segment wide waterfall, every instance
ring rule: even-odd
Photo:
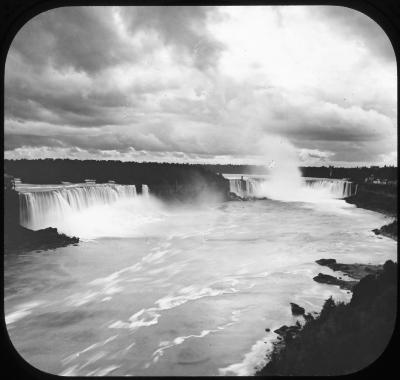
[[[325,198],[326,199],[344,199],[356,194],[358,185],[346,180],[339,179],[319,178],[312,178],[304,177],[299,188],[291,189],[295,196],[292,200],[312,200],[313,195],[317,199]],[[253,197],[257,198],[262,197],[271,197],[269,190],[277,190],[276,185],[273,181],[269,180],[268,176],[253,176],[223,175],[229,180],[230,188],[230,192],[244,198]],[[287,192],[287,189],[280,190]]]
[[[76,184],[74,185],[67,185],[43,186],[39,187],[35,186],[25,185],[18,189],[19,193],[20,209],[20,224],[25,227],[34,230],[44,228],[51,226],[57,226],[58,222],[61,221],[73,213],[79,212],[93,207],[111,204],[120,201],[132,199],[138,197],[135,185],[101,184]],[[142,197],[149,197],[149,190],[147,185],[142,185]]]
[[[356,194],[358,185],[346,180],[335,179],[313,178],[305,178],[305,182],[307,187],[312,188],[317,190],[321,189],[322,190],[326,190],[336,198],[342,199],[350,197]]]

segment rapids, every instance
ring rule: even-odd
[[[72,188],[63,193],[61,189],[42,186],[24,193],[36,194],[40,200],[30,207],[31,219],[23,219],[35,226],[50,224],[64,232],[81,237],[80,244],[47,251],[5,255],[4,303],[7,328],[12,342],[22,357],[40,370],[54,374],[83,376],[124,375],[144,376],[249,375],[266,361],[266,354],[276,336],[273,330],[283,325],[296,322],[290,311],[290,301],[303,306],[307,312],[318,312],[326,298],[332,295],[335,299],[347,301],[351,295],[335,286],[316,283],[312,278],[320,272],[332,274],[330,268],[318,266],[314,261],[321,258],[334,258],[343,263],[382,263],[388,259],[396,260],[396,242],[388,238],[375,236],[371,230],[388,222],[383,215],[355,207],[328,195],[316,184],[306,189],[314,194],[313,202],[295,200],[283,201],[289,192],[275,199],[205,203],[202,207],[193,205],[171,206],[160,201],[150,194],[137,195],[132,186],[113,191],[97,186],[95,191],[88,188]],[[36,218],[32,210],[39,210],[43,216]],[[51,209],[50,202],[59,203],[59,208]],[[78,199],[80,194],[87,199]]]

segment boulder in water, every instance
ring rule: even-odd
[[[340,271],[346,274],[355,279],[360,279],[371,273],[376,273],[382,270],[382,265],[362,264],[349,264],[337,263],[335,259],[320,259],[315,262],[322,266],[326,266],[334,271]]]
[[[295,338],[298,333],[301,329],[301,327],[300,323],[296,323],[296,325],[290,326],[288,326],[284,325],[273,331],[277,334],[285,340],[285,341],[289,339],[289,340]]]
[[[341,280],[333,276],[321,273],[318,274],[318,275],[313,278],[313,280],[319,283],[321,283],[331,285],[336,285],[343,289],[346,289],[351,290],[358,281],[349,281]]]
[[[336,260],[334,259],[319,259],[321,260],[316,260],[316,264],[317,263],[322,266],[327,266],[329,267],[335,264],[336,264]]]
[[[297,316],[306,314],[305,313],[305,309],[302,307],[294,303],[290,303],[291,307],[292,315]]]

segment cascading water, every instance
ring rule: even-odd
[[[112,204],[121,201],[133,199],[137,197],[136,187],[133,185],[101,184],[89,185],[79,184],[79,185],[51,187],[37,191],[31,188],[25,189],[21,189],[19,193],[20,205],[20,224],[25,227],[34,230],[49,227],[59,226],[65,219],[72,215],[94,207]],[[142,185],[142,193],[144,197],[149,197],[149,191],[147,185]]]
[[[150,196],[149,195],[149,189],[147,185],[143,184],[142,187],[142,195],[146,197]]]
[[[266,176],[260,176],[256,177],[250,176],[242,176],[224,175],[229,180],[230,188],[230,192],[244,198],[249,197],[270,197],[273,199],[281,199],[280,194],[286,195],[289,189],[291,193],[285,196],[285,200],[302,201],[312,201],[313,196],[317,199],[343,199],[355,195],[357,191],[357,185],[349,181],[338,179],[314,178],[303,178],[299,184],[295,183],[296,186],[292,186],[288,189],[287,183],[280,183],[271,179]]]
[[[250,178],[242,179],[238,179],[232,178],[234,179],[229,179],[230,191],[231,192],[239,196],[244,198],[249,197],[256,197],[257,190],[259,186],[260,179]]]
[[[357,190],[357,184],[353,184],[352,182],[344,180],[335,179],[305,178],[305,182],[307,187],[318,190],[322,190],[327,191],[331,194],[336,198],[342,199],[350,197],[356,194]]]

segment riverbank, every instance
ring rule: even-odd
[[[71,244],[75,245],[79,243],[79,237],[70,237],[64,234],[60,234],[56,228],[50,228],[34,231],[25,228],[15,224],[14,226],[6,228],[4,235],[4,253],[33,251],[53,249],[66,246]]]
[[[382,235],[393,239],[397,241],[398,239],[398,232],[397,219],[392,222],[386,225],[385,225],[378,229],[374,229],[373,232],[377,235]]]
[[[299,322],[294,326],[283,326],[275,332],[281,336],[281,340],[277,341],[266,366],[255,374],[261,376],[280,376],[284,375],[305,376],[326,376],[350,374],[363,369],[376,360],[385,350],[393,334],[396,317],[397,293],[397,265],[391,261],[387,261],[382,267],[367,267],[371,273],[362,278],[353,288],[353,295],[349,304],[335,303],[330,297],[325,303],[319,316],[315,318],[310,314],[303,314],[304,327]],[[348,274],[362,271],[365,274],[366,268],[359,264],[349,265],[346,272],[344,265],[331,260],[322,264],[334,267]]]
[[[372,274],[376,274],[381,271],[383,267],[382,265],[360,264],[347,264],[337,263],[335,259],[321,259],[316,261],[319,265],[328,267],[329,268],[336,272],[337,271],[342,273],[352,278],[344,280],[341,276],[337,277],[321,273],[320,273],[312,279],[317,282],[326,284],[331,285],[336,285],[343,289],[349,290],[353,290],[354,286],[358,284],[359,280],[368,275]]]
[[[337,263],[335,259],[319,259],[317,263],[339,273],[338,277],[320,273],[312,279],[317,282],[336,286],[353,292],[350,304],[336,303],[331,298],[326,300],[319,316],[315,318],[312,314],[304,312],[301,319],[303,323],[298,322],[292,326],[283,326],[275,331],[278,335],[268,362],[256,375],[265,376],[294,375],[294,376],[341,375],[357,372],[372,363],[383,353],[391,338],[395,326],[397,297],[397,264],[387,261],[384,265],[352,264]],[[387,216],[396,218],[390,223],[373,230],[374,234],[386,236],[397,241],[397,185],[371,184],[360,183],[356,194],[345,201],[358,207],[382,213]]]
[[[9,189],[4,189],[4,253],[19,252],[53,249],[71,244],[76,244],[79,242],[79,238],[75,237],[70,237],[64,234],[60,234],[56,228],[48,228],[35,231],[22,227],[19,223],[19,199],[18,194],[15,190]]]
[[[388,216],[394,217],[397,216],[397,186],[395,185],[378,184],[368,183],[357,183],[357,191],[355,195],[345,199],[346,202],[365,209],[383,213]]]
[[[357,194],[344,200],[348,203],[356,205],[358,207],[382,213],[389,217],[395,218],[393,221],[379,228],[372,230],[376,235],[382,235],[393,239],[397,241],[398,236],[397,229],[397,185],[393,185],[366,183],[360,183],[358,185]]]

